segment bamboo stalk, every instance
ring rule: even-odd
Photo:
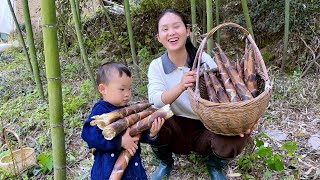
[[[23,5],[23,11],[25,22],[26,29],[27,35],[27,41],[29,49],[29,53],[30,55],[33,72],[34,77],[37,87],[39,95],[43,101],[45,99],[41,80],[40,76],[40,72],[36,54],[35,46],[34,43],[32,26],[30,16],[29,9],[28,0],[24,0],[22,1]]]
[[[192,25],[193,29],[195,27],[197,23],[196,18],[196,0],[191,0],[191,11],[192,17],[191,15],[192,19]],[[191,30],[195,33],[194,34],[192,40],[192,44],[196,47],[197,47],[197,43],[196,39],[197,39],[194,29]]]
[[[207,33],[210,32],[213,27],[213,15],[212,2],[214,1],[210,0],[206,0],[206,4],[207,20]],[[213,47],[213,39],[214,38],[210,37],[207,42],[207,52],[211,57],[212,53],[211,55],[212,52],[211,51]]]
[[[220,102],[225,103],[230,102],[228,96],[225,91],[217,77],[210,71],[208,72],[209,76],[209,78],[211,79],[207,80],[211,82],[216,93],[217,98],[219,101]],[[209,69],[209,67],[207,64],[207,69]]]
[[[84,43],[82,34],[81,33],[81,22],[79,21],[79,17],[78,12],[76,8],[76,5],[75,0],[70,0],[71,9],[73,18],[75,25],[76,32],[80,49],[81,55],[83,59],[84,63],[85,66],[91,81],[92,81],[93,85],[95,88],[95,89],[97,93],[97,88],[95,83],[95,79],[92,71],[90,65],[87,55],[87,54]]]
[[[227,94],[229,98],[230,102],[236,102],[240,101],[240,99],[236,92],[234,85],[233,85],[229,76],[222,62],[220,57],[217,53],[213,51],[215,58],[216,59],[214,59],[218,67],[223,84],[225,88]]]
[[[102,132],[104,136],[107,140],[111,140],[112,139],[123,131],[130,126],[141,120],[146,117],[153,113],[157,109],[151,108],[149,108],[145,110],[135,114],[132,114],[128,116],[114,122],[105,127]]]
[[[248,31],[249,31],[253,39],[254,37],[253,30],[250,18],[250,15],[247,3],[247,0],[241,0],[241,4],[242,4],[243,11],[245,18],[246,23]]]
[[[111,30],[111,32],[117,45],[117,46],[121,47],[121,42],[120,42],[115,29],[113,25],[112,21],[109,15],[108,10],[104,7],[103,0],[98,0],[101,7],[107,19],[109,26]],[[125,53],[124,52],[123,48],[120,48],[121,55],[122,57],[120,58],[124,60],[121,61],[127,66],[127,62],[126,61],[123,57]]]
[[[153,104],[147,103],[138,103],[140,104],[136,104],[113,111],[109,113],[107,113],[100,115],[93,116],[92,118],[96,120],[91,121],[90,124],[91,126],[98,125],[100,129],[104,129],[104,127],[117,120],[121,118],[123,118],[132,114],[140,112],[150,107]]]
[[[54,0],[42,0],[41,3],[42,25],[44,46],[45,61],[46,69],[46,73],[48,84],[49,113],[50,119],[51,134],[52,140],[53,161],[54,169],[54,179],[58,180],[62,179],[66,179],[66,162],[65,141],[65,137],[63,121],[63,108],[62,97],[61,78],[61,74],[59,58],[58,40],[57,33],[56,7]]]
[[[131,126],[129,134],[131,135],[129,136],[134,136],[138,135],[145,130],[150,129],[154,120],[155,120],[159,117],[163,118],[166,120],[173,116],[173,111],[172,113],[169,103],[150,115],[142,120]],[[130,160],[132,157],[130,153],[126,150],[123,150],[119,156],[115,164],[111,174],[109,178],[109,180],[120,180],[125,170],[128,165]]]
[[[223,62],[227,72],[232,82],[235,87],[236,91],[242,100],[249,100],[253,98],[253,97],[248,89],[245,85],[242,79],[240,79],[239,75],[235,68],[230,62],[230,61],[221,48],[219,44],[216,43],[216,45],[219,50],[222,62]]]
[[[22,32],[19,25],[18,21],[14,12],[14,10],[10,0],[7,0],[8,5],[14,20],[16,27],[18,31],[18,35],[22,45],[23,49],[27,62],[28,65],[31,72],[32,74],[33,72],[31,61],[29,57],[29,56],[25,42],[23,37]]]
[[[134,37],[133,32],[132,26],[132,22],[130,12],[130,7],[129,0],[124,0],[124,4],[125,14],[127,24],[127,28],[129,36],[130,46],[132,58],[134,66],[134,68],[136,72],[136,76],[140,78],[138,64],[138,59],[136,53]]]

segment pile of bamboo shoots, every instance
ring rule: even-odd
[[[255,64],[254,59],[254,52],[252,46],[246,43],[245,52],[243,58],[235,63],[232,63],[221,48],[219,44],[216,44],[218,51],[213,51],[215,61],[217,65],[220,78],[212,72],[208,70],[210,68],[206,65],[203,72],[205,83],[210,101],[217,103],[223,103],[243,101],[249,100],[258,96],[256,72],[259,70]]]
[[[91,117],[94,119],[90,123],[91,126],[98,126],[102,131],[103,136],[108,140],[111,140],[129,127],[130,127],[130,136],[134,136],[139,135],[144,131],[151,128],[153,122],[159,117],[163,118],[166,120],[173,116],[173,112],[172,112],[169,104],[159,109],[152,108],[150,103],[141,103],[132,105],[112,112]],[[123,150],[119,156],[114,167],[111,175],[108,179],[115,180],[120,180],[132,156],[130,154],[127,150]]]

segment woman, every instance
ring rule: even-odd
[[[199,118],[192,110],[186,89],[192,86],[195,81],[196,72],[190,70],[194,60],[197,49],[192,44],[189,37],[190,31],[182,15],[174,9],[168,9],[160,15],[157,25],[157,39],[167,50],[162,56],[152,61],[149,67],[148,74],[148,91],[149,101],[153,103],[157,107],[161,107],[166,104],[170,104],[175,115],[164,123],[160,131],[158,137],[152,147],[153,151],[160,162],[159,166],[153,174],[151,179],[161,179],[166,176],[169,176],[174,163],[172,156],[173,152],[179,154],[188,154],[192,151],[205,155],[209,155],[209,160],[207,166],[212,179],[226,179],[221,169],[225,166],[229,159],[233,158],[239,154],[247,143],[250,138],[249,136],[250,130],[245,134],[238,136],[224,136],[212,133],[204,127]],[[208,54],[203,53],[202,58],[202,63],[206,63],[212,68],[217,66]]]

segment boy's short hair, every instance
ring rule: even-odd
[[[129,68],[124,65],[120,63],[112,62],[108,62],[103,64],[97,69],[97,76],[96,81],[97,85],[102,84],[108,84],[108,83],[114,72],[118,72],[121,78],[124,72],[128,77],[131,77],[131,73],[129,69]]]

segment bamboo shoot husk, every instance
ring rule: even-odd
[[[233,85],[229,76],[223,64],[219,55],[215,52],[213,52],[215,57],[215,59],[214,59],[218,67],[221,78],[227,94],[229,98],[230,102],[236,102],[240,101],[240,99],[236,92],[234,85]]]
[[[246,86],[247,86],[253,97],[257,97],[258,96],[257,85],[256,75],[254,62],[253,55],[253,50],[250,46],[249,50],[248,55],[244,62],[244,74]]]
[[[130,126],[143,119],[151,114],[157,110],[153,108],[149,108],[145,110],[135,114],[132,114],[128,116],[114,122],[105,127],[102,132],[104,136],[107,140],[111,140],[112,139],[120,133]]]
[[[129,136],[135,136],[139,134],[143,131],[151,128],[152,124],[158,117],[162,117],[166,120],[173,116],[173,112],[172,112],[169,104],[167,104],[153,113],[147,117],[131,126],[129,134],[131,135]],[[119,156],[115,164],[111,174],[109,178],[109,180],[120,180],[132,156],[131,155],[127,150],[123,150]]]
[[[94,116],[91,118],[95,119],[91,121],[90,124],[92,126],[96,125],[101,129],[102,129],[111,123],[121,118],[123,118],[132,114],[140,112],[150,107],[153,104],[147,103],[140,103],[136,104],[126,107],[107,113],[100,115]]]
[[[208,72],[209,76],[209,82],[210,80],[216,93],[217,98],[219,101],[220,102],[225,103],[230,102],[228,96],[225,91],[217,77],[210,71]],[[207,69],[209,69],[209,66],[207,66]]]
[[[253,97],[249,90],[248,89],[245,85],[242,79],[241,80],[237,71],[234,66],[230,63],[230,61],[221,48],[219,44],[216,43],[216,45],[219,50],[222,62],[223,62],[227,72],[231,80],[235,87],[237,93],[243,101],[252,99]]]
[[[209,101],[217,103],[219,103],[219,99],[218,101],[216,92],[212,86],[212,82],[210,81],[209,76],[205,70],[204,73],[203,71],[205,83],[209,98]]]

